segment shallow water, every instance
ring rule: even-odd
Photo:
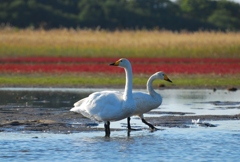
[[[111,132],[111,138],[103,138],[104,132],[99,131],[95,131],[67,134],[42,133],[32,132],[0,132],[0,161],[114,161],[210,161],[238,161],[240,158],[240,120],[233,120],[229,121],[211,121],[211,123],[217,125],[217,127],[206,128],[194,125],[187,129],[181,128],[162,128],[165,130],[152,132],[147,129],[131,132],[128,138],[126,130]],[[222,115],[231,115],[240,113],[240,92],[229,92],[225,90],[218,90],[214,92],[210,90],[159,90],[163,98],[163,103],[160,108],[153,111],[180,112],[190,112],[199,115],[203,114]],[[12,89],[2,88],[0,91],[0,106],[5,108],[14,106],[19,108],[28,106],[34,108],[55,108],[64,109],[71,108],[72,104],[81,98],[96,90],[92,88],[89,92],[85,89]],[[111,128],[120,128],[126,120],[111,123]],[[132,124],[147,128],[146,126],[142,124],[138,118],[133,118]],[[145,116],[158,116],[156,115],[148,114]],[[98,127],[103,127],[101,123]]]
[[[111,138],[104,138],[102,135],[95,132],[79,133],[64,135],[66,134],[51,134],[39,133],[35,134],[15,133],[0,133],[0,143],[1,145],[0,150],[1,152],[0,157],[1,161],[110,161],[181,161],[238,161],[240,157],[239,152],[240,148],[239,144],[240,140],[240,133],[239,129],[229,129],[225,123],[220,123],[227,128],[223,129],[216,128],[212,129],[207,128],[181,129],[174,128],[161,131],[157,131],[153,133],[149,133],[148,131],[133,132],[130,137],[127,137],[125,131],[119,132],[113,132]],[[240,124],[240,123],[230,122],[228,124]]]
[[[211,90],[164,90],[163,92],[159,91],[158,91],[163,97],[163,103],[161,107],[161,111],[173,111],[188,112],[192,112],[196,114],[197,115],[228,115],[239,114],[240,110],[240,91],[233,92],[226,90],[216,90],[218,91],[214,92]]]

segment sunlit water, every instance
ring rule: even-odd
[[[132,131],[128,138],[126,130],[120,131],[113,131],[110,138],[103,137],[104,132],[89,132],[66,134],[40,133],[28,132],[0,132],[0,161],[96,161],[190,161],[238,161],[240,158],[240,120],[234,120],[230,121],[211,121],[211,123],[219,126],[207,128],[196,126],[189,128],[165,128],[161,131],[150,132],[147,128],[140,131]],[[214,92],[210,90],[159,90],[163,98],[163,104],[156,111],[191,112],[197,115],[206,114],[213,114],[231,115],[240,113],[240,92],[229,92],[225,90],[218,90]],[[89,91],[86,89],[2,89],[0,91],[0,105],[5,106],[24,106],[62,108],[71,107],[72,104],[82,97],[86,96],[91,92],[97,91],[94,88]],[[118,122],[112,122],[111,127],[119,128],[126,120]],[[145,127],[137,118],[133,118],[133,124],[138,124]],[[98,127],[102,127],[101,123]],[[151,116],[150,114],[145,116]]]

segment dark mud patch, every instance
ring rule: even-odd
[[[146,114],[153,114],[166,115],[185,115],[194,114],[196,113],[188,112],[175,112],[161,111],[151,111]]]
[[[66,133],[80,132],[87,131],[104,131],[104,129],[96,127],[99,124],[79,114],[69,111],[70,108],[50,108],[28,107],[22,107],[0,106],[0,131],[9,132],[19,132],[17,131],[26,132],[36,131],[39,132]],[[225,120],[240,120],[240,114],[238,115],[190,115],[193,113],[177,112],[158,112],[154,111],[149,113],[158,114],[163,114],[163,116],[157,117],[147,117],[146,120],[156,126],[167,127],[171,127],[188,128],[192,124],[192,120],[200,119],[200,121]],[[210,123],[203,122],[201,126],[211,127],[215,126]],[[110,129],[115,131],[120,130],[125,130],[128,128],[125,127],[117,129]],[[200,125],[201,123],[197,123]]]
[[[216,125],[210,123],[211,121],[224,120],[240,120],[240,114],[236,114],[238,115],[205,115],[181,116],[177,116],[171,115],[167,116],[155,117],[146,117],[145,119],[149,122],[156,126],[167,127],[171,128],[172,127],[186,128],[190,128],[192,126],[190,125],[198,124],[199,126],[206,127],[216,127]],[[195,121],[199,119],[199,122],[195,122]]]
[[[68,133],[86,131],[91,131],[104,130],[100,128],[95,128],[93,127],[98,125],[98,124],[84,117],[80,114],[70,112],[68,108],[64,109],[50,108],[26,108],[20,107],[21,108],[0,107],[0,131],[38,131],[45,132],[64,133]]]
[[[211,104],[217,106],[236,106],[240,105],[240,102],[226,101],[222,102],[224,101],[210,101],[206,102],[195,102],[197,103],[204,104],[208,103],[206,104]]]
[[[224,101],[225,102],[219,101],[211,101],[207,102],[197,102],[195,103],[206,104],[211,104],[217,107],[210,108],[212,109],[211,110],[219,109],[223,110],[232,109],[240,109],[240,102]],[[200,108],[198,109],[202,109],[204,108]],[[193,107],[192,109],[194,109]]]

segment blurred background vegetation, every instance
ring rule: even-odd
[[[13,26],[19,28],[40,28],[44,29],[59,28],[84,28],[114,30],[137,29],[162,29],[176,31],[180,31],[185,30],[190,31],[209,30],[232,31],[240,31],[240,4],[231,1],[223,0],[177,0],[173,1],[167,0],[0,0],[0,22],[2,26]]]

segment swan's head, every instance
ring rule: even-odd
[[[131,66],[130,62],[126,59],[124,58],[122,58],[120,59],[113,63],[112,63],[108,65],[115,66],[116,66],[124,68]]]
[[[158,72],[153,75],[157,76],[155,77],[160,79],[162,80],[165,80],[169,82],[172,82],[164,72]]]

